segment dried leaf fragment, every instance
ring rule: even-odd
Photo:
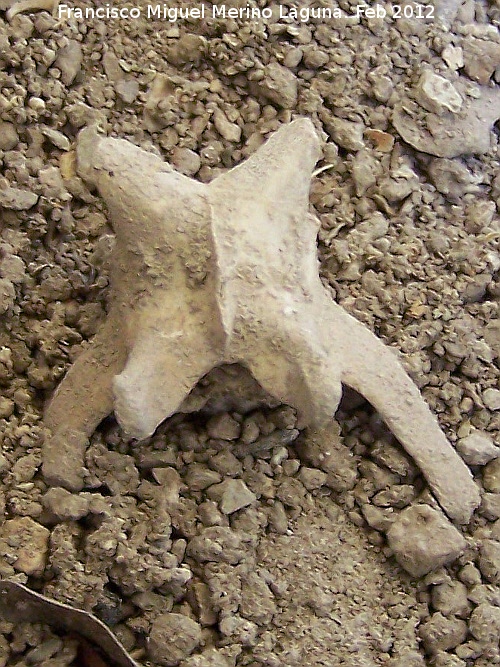
[[[27,622],[47,624],[82,636],[95,646],[99,647],[111,660],[117,667],[140,667],[137,663],[130,657],[121,644],[106,626],[106,625],[90,613],[50,599],[16,582],[7,580],[0,582],[0,618],[15,623]]]

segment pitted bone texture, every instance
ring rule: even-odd
[[[246,161],[205,185],[183,175],[157,157],[124,140],[99,137],[91,127],[80,132],[77,149],[78,173],[98,190],[108,206],[117,240],[110,260],[112,287],[111,307],[104,325],[64,378],[45,412],[45,422],[53,434],[44,445],[44,473],[48,482],[75,490],[82,488],[84,444],[101,420],[113,412],[125,433],[139,440],[149,437],[162,421],[177,411],[200,378],[218,365],[239,363],[247,368],[256,380],[272,397],[297,409],[300,426],[323,426],[333,417],[340,400],[342,382],[364,395],[376,408],[400,442],[418,464],[444,510],[454,521],[467,522],[479,501],[479,493],[465,464],[451,447],[417,389],[392,353],[364,326],[334,303],[319,279],[316,244],[319,221],[309,212],[309,188],[314,166],[320,155],[319,139],[310,120],[300,119],[282,127]],[[63,449],[68,466],[60,465]]]

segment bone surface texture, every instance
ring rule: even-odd
[[[384,346],[368,329],[334,303],[319,279],[316,240],[319,222],[309,211],[309,186],[320,151],[319,139],[310,120],[300,119],[282,127],[246,161],[206,185],[178,173],[158,157],[122,139],[102,138],[91,128],[81,131],[77,147],[78,174],[98,190],[106,203],[116,235],[116,244],[110,258],[112,293],[107,321],[67,374],[47,407],[45,421],[52,434],[44,444],[44,473],[48,482],[76,490],[82,488],[84,452],[89,438],[101,420],[113,412],[125,433],[139,440],[149,437],[163,420],[176,412],[201,377],[219,364],[243,364],[267,393],[297,409],[301,426],[323,426],[335,415],[343,382],[361,393],[378,411],[398,440],[419,466],[442,508],[456,522],[467,522],[480,497],[468,469],[442,433],[434,416],[390,349]],[[73,463],[62,470],[62,457]]]

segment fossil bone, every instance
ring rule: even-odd
[[[10,21],[19,13],[45,10],[50,12],[55,16],[60,0],[21,0],[10,7],[6,14],[7,19]]]
[[[44,420],[53,434],[44,445],[44,473],[48,482],[72,489],[82,488],[84,452],[87,440],[101,420],[113,411],[124,432],[139,440],[150,436],[164,419],[173,414],[201,377],[222,363],[242,363],[267,392],[297,409],[301,426],[324,426],[333,416],[340,400],[342,381],[365,396],[379,412],[397,438],[420,467],[441,506],[453,520],[466,523],[480,499],[469,470],[446,439],[419,392],[393,354],[369,330],[334,303],[319,279],[316,240],[319,222],[309,211],[309,183],[321,149],[311,121],[302,118],[282,127],[246,161],[206,185],[179,174],[158,157],[120,139],[102,138],[90,127],[80,133],[77,148],[78,174],[96,186],[107,205],[117,239],[110,262],[113,293],[107,321],[67,374],[47,408]],[[63,460],[74,462],[62,468]]]

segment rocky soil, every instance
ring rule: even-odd
[[[411,18],[355,19],[355,2],[340,0],[343,18],[298,20],[271,18],[254,22],[246,19],[128,20],[59,19],[48,12],[58,3],[28,0],[17,14],[12,0],[0,0],[0,403],[1,479],[0,574],[57,600],[91,611],[106,623],[138,662],[176,667],[297,666],[483,667],[500,664],[500,372],[500,167],[498,119],[500,115],[500,3],[496,0],[435,0],[435,19]],[[331,427],[316,433],[298,432],[292,409],[270,403],[226,405],[222,412],[174,416],[148,441],[137,445],[123,437],[112,417],[102,424],[88,449],[86,489],[76,494],[47,486],[40,472],[43,406],[74,359],[96,332],[106,313],[107,257],[113,235],[102,203],[75,174],[73,147],[77,130],[91,123],[160,154],[182,172],[206,182],[252,153],[270,131],[299,115],[310,117],[324,140],[324,155],[312,184],[311,202],[320,219],[319,250],[322,276],[337,301],[396,350],[482,489],[482,503],[468,527],[446,525],[418,470],[393,440],[376,413],[355,394],[347,392]],[[43,624],[0,622],[0,665],[59,667],[75,664],[78,640]],[[245,381],[238,367],[216,369],[197,391],[216,389],[222,376]],[[227,7],[266,6],[253,0],[226,2]],[[75,8],[103,4],[77,0]]]

